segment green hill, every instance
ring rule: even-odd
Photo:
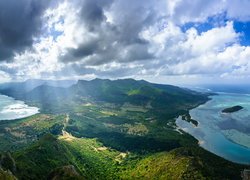
[[[17,170],[16,176],[22,179],[46,179],[50,172],[54,169],[65,165],[69,165],[73,163],[74,156],[72,154],[68,149],[68,148],[61,143],[53,136],[49,134],[48,134],[44,136],[37,142],[26,149],[16,152],[13,156],[16,162]]]
[[[101,101],[118,104],[123,104],[126,102],[136,105],[146,106],[147,105],[152,106],[156,110],[164,114],[174,115],[179,111],[186,110],[195,106],[208,100],[207,95],[174,86],[154,84],[144,81],[138,81],[131,79],[115,80],[113,81],[109,80],[96,79],[89,81],[79,80],[77,83],[69,87],[57,87],[46,85],[40,85],[26,91],[16,92],[15,86],[7,91],[0,91],[0,92],[9,96],[8,92],[12,92],[10,95],[18,99],[23,100],[29,104],[35,105],[41,108],[41,111],[47,113],[55,113],[68,111],[72,111],[72,107],[74,107],[85,101]],[[24,86],[28,86],[27,81]],[[21,88],[22,84],[18,87]]]
[[[142,155],[126,152],[121,152],[106,146],[94,139],[82,138],[76,138],[69,134],[65,134],[61,136],[57,137],[50,134],[46,134],[37,142],[26,149],[13,153],[13,157],[15,161],[17,169],[14,173],[20,179],[65,179],[69,178],[76,179],[176,179],[240,179],[240,173],[244,166],[231,163],[198,147],[186,147],[178,148],[168,152],[164,152]],[[8,174],[11,175],[10,171]]]
[[[0,144],[1,164],[6,173],[9,169],[18,179],[122,179],[239,179],[241,170],[248,167],[229,162],[200,148],[196,139],[184,132],[176,129],[175,118],[181,115],[186,117],[189,110],[209,100],[209,95],[169,85],[154,84],[144,81],[137,81],[132,79],[116,80],[115,81],[97,79],[90,81],[81,80],[69,87],[56,87],[43,84],[30,89],[22,95],[13,93],[13,96],[39,108],[41,113],[30,117],[11,121],[0,121]]]
[[[67,180],[71,179],[78,180],[82,180],[85,178],[81,176],[80,176],[78,172],[76,171],[74,166],[70,165],[61,167],[55,169],[49,174],[47,179],[60,180]]]
[[[127,179],[170,179],[174,180],[181,179],[193,180],[198,179],[216,179],[220,180],[225,179],[241,179],[240,173],[244,166],[234,164],[208,152],[200,148],[193,147],[191,148],[180,148],[173,150],[169,152],[164,152],[151,155],[132,165],[129,169],[122,173],[122,178]],[[128,178],[128,174],[130,175]]]

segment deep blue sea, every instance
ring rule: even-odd
[[[228,160],[239,163],[250,164],[250,95],[244,93],[248,93],[248,89],[233,87],[229,89],[222,87],[215,88],[220,91],[217,95],[211,96],[211,100],[204,104],[190,111],[190,114],[192,118],[199,122],[197,127],[189,123],[178,118],[176,122],[177,126],[181,129],[190,134],[199,140],[200,146]],[[224,109],[236,105],[240,105],[244,108],[237,112],[227,114],[220,112]],[[221,92],[223,88],[224,88],[224,91],[228,90],[229,92]],[[210,91],[214,92],[211,87],[210,86]],[[231,90],[235,88],[237,91]]]

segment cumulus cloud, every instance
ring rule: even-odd
[[[67,48],[65,53],[59,58],[64,62],[81,61],[86,64],[96,65],[103,64],[108,62],[117,61],[125,62],[146,59],[151,59],[155,56],[148,51],[148,42],[144,39],[140,37],[140,32],[156,21],[157,18],[160,18],[159,12],[160,8],[156,9],[152,8],[160,2],[151,1],[118,1],[101,1],[102,3],[96,1],[79,1],[80,7],[75,19],[77,27],[81,34],[77,34],[82,40],[76,43],[74,47]]]
[[[7,2],[0,1],[0,61],[0,72],[13,79],[35,78],[65,78],[80,77],[87,78],[94,77],[113,78],[128,77],[152,79],[157,80],[175,76],[176,80],[181,79],[186,80],[188,76],[192,80],[197,76],[202,79],[208,76],[215,78],[249,76],[250,64],[247,60],[250,56],[249,47],[240,44],[240,39],[245,33],[237,33],[234,27],[234,21],[240,21],[245,22],[250,20],[250,14],[247,8],[250,2],[246,0],[213,0],[209,1],[197,0],[146,0],[125,0],[67,0],[52,2],[48,0],[41,1],[35,0],[11,0]],[[207,23],[212,16],[215,20],[213,26],[202,31],[198,30],[196,23]],[[183,26],[191,22],[192,26],[184,30]]]

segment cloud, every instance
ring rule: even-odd
[[[34,42],[34,38],[40,34],[42,30],[42,20],[41,15],[42,17],[44,11],[47,7],[50,1],[51,0],[42,0],[44,1],[36,0],[10,0],[6,1],[0,1],[0,61],[6,60],[7,61],[12,60],[16,53],[20,53],[26,48],[30,48]]]
[[[3,82],[7,82],[11,80],[11,78],[9,74],[5,72],[0,70],[0,81]]]
[[[211,79],[232,77],[249,77],[250,63],[246,60],[250,58],[249,47],[240,44],[240,39],[245,33],[237,33],[234,28],[234,21],[249,21],[250,14],[247,10],[249,1],[243,0],[213,0],[209,1],[197,0],[156,0],[136,0],[76,0],[72,1],[68,0],[58,1],[54,4],[48,0],[43,1],[31,0],[15,1],[11,0],[7,2],[0,2],[0,61],[0,70],[13,79],[38,78],[67,78],[78,77],[88,78],[92,77],[115,78],[127,77],[144,78],[152,80],[173,78],[187,80],[189,76],[191,80],[211,77]],[[213,18],[213,23],[210,28],[199,31],[196,24],[208,23],[209,18]],[[193,25],[185,29],[182,27],[189,23]]]
[[[133,7],[127,0],[126,2],[117,0],[119,1],[101,1],[104,3],[98,3],[98,1],[80,1],[81,7],[74,20],[80,33],[76,36],[82,36],[81,40],[74,45],[76,46],[67,48],[65,53],[60,57],[60,61],[67,62],[81,61],[87,65],[97,65],[109,62],[116,61],[126,62],[131,61],[135,61],[143,59],[151,59],[155,56],[149,52],[148,47],[149,45],[147,41],[140,36],[140,32],[156,21],[159,16],[158,12],[151,7],[158,2],[150,1],[133,1]]]
[[[190,22],[203,22],[207,21],[207,18],[210,17],[225,13],[227,18],[231,20],[248,21],[250,20],[250,14],[248,10],[248,8],[250,5],[250,1],[248,0],[211,0],[207,1],[199,0],[170,0],[172,1],[167,1],[168,15],[175,23],[180,24],[184,24]]]
[[[225,8],[227,1],[223,0],[211,0],[207,1],[199,0],[174,0],[172,1],[167,1],[169,15],[170,17],[175,23],[179,24],[183,24],[189,22],[199,22],[206,21],[206,19],[210,16],[211,16],[222,13],[225,9]]]
[[[171,36],[165,36],[165,42],[158,41],[158,34],[154,35],[157,37],[148,37],[154,41],[153,43],[158,52],[160,48],[162,50],[157,54],[161,55],[157,58],[164,58],[167,54],[171,54],[170,58],[166,58],[159,63],[160,74],[170,75],[195,74],[219,74],[222,72],[231,70],[231,67],[226,67],[226,65],[234,64],[235,61],[229,56],[224,61],[221,57],[229,53],[235,48],[239,46],[238,41],[239,34],[234,31],[232,22],[228,22],[225,26],[214,28],[206,32],[199,34],[196,29],[192,28],[185,32],[171,31],[174,32],[179,32],[177,33],[172,33]],[[174,27],[168,26],[162,31],[169,33],[169,28],[171,29]],[[172,42],[170,41],[172,38],[176,39]],[[157,67],[155,64],[153,67]],[[183,37],[179,39],[178,37]]]
[[[248,0],[228,0],[227,3],[226,10],[227,8],[227,14],[228,18],[231,18],[236,19],[240,21],[249,21],[250,19],[250,15],[248,6],[249,8],[250,6],[250,1]]]

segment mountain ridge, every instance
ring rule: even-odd
[[[96,79],[89,81],[81,80],[69,87],[55,87],[44,84],[36,87],[30,91],[16,94],[16,98],[22,100],[29,105],[39,107],[40,113],[30,117],[17,120],[0,122],[0,131],[4,133],[0,137],[1,151],[10,151],[17,168],[13,174],[21,179],[38,179],[71,177],[89,179],[126,179],[159,177],[160,180],[169,177],[180,179],[185,178],[215,178],[220,179],[233,177],[235,179],[240,179],[240,171],[245,167],[225,160],[200,148],[197,140],[183,131],[177,129],[175,122],[176,118],[181,115],[188,115],[189,110],[209,100],[210,93],[202,93],[170,85],[153,84],[146,81],[139,81],[131,79],[114,80],[102,79]],[[223,172],[217,169],[224,165],[223,175],[219,174]],[[234,168],[236,172],[225,172]],[[208,159],[212,158],[213,162]]]

